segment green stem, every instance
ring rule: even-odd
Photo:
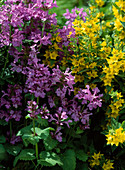
[[[38,160],[38,142],[36,145],[36,157]]]
[[[39,103],[39,97],[37,97],[37,106]]]
[[[35,119],[33,119],[33,127],[34,137],[35,135]]]
[[[35,147],[36,155],[37,160],[38,158],[38,143],[36,143]],[[35,132],[35,119],[33,119],[33,127],[34,137],[36,133]]]

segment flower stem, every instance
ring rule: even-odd
[[[39,97],[37,97],[37,106],[39,103]]]
[[[36,159],[38,159],[38,143],[36,143],[35,147],[36,155]],[[33,127],[34,137],[36,133],[35,132],[35,119],[33,119]]]

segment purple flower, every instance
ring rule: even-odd
[[[12,85],[8,85],[7,92],[2,91],[3,93],[2,98],[1,96],[0,107],[0,118],[5,118],[5,119],[7,122],[11,119],[15,119],[15,121],[20,121],[20,120],[22,116],[21,114],[22,114],[21,108],[22,106],[22,87],[16,84],[14,86]]]

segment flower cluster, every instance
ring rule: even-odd
[[[22,107],[22,87],[19,85],[15,84],[14,86],[12,85],[8,85],[7,91],[8,92],[2,91],[3,94],[0,101],[0,116],[1,120],[3,117],[7,122],[11,119],[15,119],[15,121],[20,121],[20,120],[22,116],[21,105]]]
[[[99,98],[103,96],[103,94],[101,94],[97,95],[97,93],[101,92],[100,91],[97,87],[92,90],[93,92],[93,94],[91,93],[89,89],[89,85],[86,85],[87,89],[84,89],[77,92],[79,93],[75,96],[79,99],[82,99],[82,104],[87,104],[87,101],[89,101],[89,104],[87,106],[89,109],[90,110],[94,109],[92,108],[96,109],[98,105],[100,108],[102,105],[101,101],[103,100]]]
[[[100,152],[98,153],[94,153],[94,155],[92,155],[92,159],[90,161],[89,159],[90,165],[93,169],[94,166],[94,168],[99,167],[102,165],[102,169],[105,170],[109,170],[114,169],[113,164],[115,163],[112,163],[109,159],[105,159],[104,156],[104,154],[101,154]]]
[[[125,142],[125,132],[124,132],[122,127],[119,128],[114,131],[115,130],[109,130],[109,133],[106,135],[105,136],[107,137],[106,141],[107,139],[107,144],[115,145],[118,146],[121,142],[121,144]]]
[[[29,89],[29,86],[27,86],[29,90],[30,93],[36,95],[34,96],[40,99],[41,98],[45,98],[48,100],[48,104],[49,110],[46,108],[46,104],[45,104],[40,108],[38,108],[38,106],[35,101],[29,101],[28,104],[28,112],[30,113],[30,117],[33,118],[37,118],[38,113],[39,114],[41,118],[47,119],[49,123],[54,125],[57,127],[55,133],[51,133],[53,137],[54,137],[60,141],[62,141],[61,130],[65,123],[69,129],[70,127],[70,123],[73,121],[77,122],[81,122],[80,127],[82,129],[88,129],[89,127],[89,116],[93,114],[89,112],[96,108],[97,108],[97,106],[101,107],[102,104],[101,101],[102,94],[97,95],[98,91],[99,93],[99,88],[93,89],[93,94],[89,91],[89,86],[87,86],[87,89],[83,89],[82,91],[78,91],[78,94],[72,99],[70,99],[71,92],[73,91],[74,77],[70,74],[72,73],[68,73],[68,68],[65,73],[62,73],[59,69],[59,68],[55,69],[54,67],[51,77],[52,78],[48,78],[48,83],[45,78],[46,83],[44,84],[50,85],[48,89],[45,94],[50,94],[46,96],[40,95],[36,96],[37,92],[37,87],[39,85],[40,77],[37,82],[39,84],[34,86],[36,90],[35,91],[31,90],[30,90],[32,86],[33,89],[33,84],[31,85]],[[80,99],[84,99],[80,102],[76,101],[76,98]],[[87,104],[87,108],[82,109]],[[42,89],[38,91],[42,93]],[[32,76],[36,75],[37,74],[32,74]],[[30,81],[34,83],[36,81]],[[86,103],[88,103],[89,100],[89,104]],[[38,79],[38,74],[37,77]],[[43,85],[42,88],[44,87]],[[45,87],[44,90],[46,89]],[[50,111],[51,108],[51,113]]]

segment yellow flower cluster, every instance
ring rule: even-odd
[[[116,18],[114,26],[115,24],[115,27],[113,28],[119,31],[122,31],[123,30],[123,26],[121,22],[119,21],[125,22],[125,16],[123,17],[121,13],[119,11],[115,6],[113,6],[113,10],[115,18]],[[120,8],[120,10],[125,12],[125,1],[123,0],[118,0],[120,1],[114,3]]]
[[[97,155],[95,152],[93,156],[92,154],[92,158],[94,158],[90,160],[90,165],[92,168],[96,165],[99,166],[100,165],[100,161],[103,155],[102,153],[101,155],[100,151]]]
[[[104,170],[109,170],[114,169],[113,164],[115,164],[109,161],[111,160],[106,160],[106,164],[105,162],[102,167],[103,169]]]
[[[75,46],[75,54],[71,56],[72,66],[72,73],[76,74],[75,75],[75,82],[82,82],[84,79],[84,74],[82,73],[87,73],[86,77],[89,79],[98,77],[97,71],[96,68],[97,63],[93,61],[96,57],[96,52],[91,52],[92,49],[96,50],[97,52],[96,48],[98,47],[97,40],[99,37],[99,33],[100,27],[99,18],[102,14],[101,12],[100,15],[98,13],[96,17],[90,16],[91,20],[89,19],[85,22],[82,20],[76,20],[73,22],[73,26],[75,30],[76,37],[85,37],[78,40],[79,41],[79,45],[77,46]],[[81,55],[78,55],[79,54]]]
[[[58,34],[60,33],[56,34],[55,33],[51,40],[53,41],[52,45],[49,46],[47,50],[46,49],[44,56],[45,56],[45,60],[44,58],[43,62],[45,65],[49,65],[51,68],[55,66],[55,63],[54,62],[51,64],[50,60],[55,60],[56,62],[56,60],[59,55],[58,56],[58,51],[62,51],[62,49],[58,46],[58,42],[59,44],[61,42],[61,38]]]
[[[113,166],[114,162],[113,164],[110,160],[106,159],[105,161],[104,154],[101,154],[100,152],[96,154],[95,152],[93,156],[92,154],[92,158],[90,161],[89,159],[90,165],[93,169],[94,166],[102,166],[102,169],[106,170],[110,170],[115,168]]]
[[[89,48],[87,49],[88,51],[86,52],[90,52],[91,46],[94,46],[92,47],[97,48],[97,42],[96,42],[99,37],[99,32],[101,28],[100,27],[100,19],[99,19],[102,14],[101,12],[100,16],[98,13],[94,18],[92,15],[88,16],[92,19],[90,20],[88,17],[86,22],[82,21],[84,20],[75,20],[73,23],[74,26],[73,27],[75,28],[76,36],[84,36],[84,38],[79,42],[80,44],[80,48],[84,50],[84,46],[85,47]]]
[[[125,61],[124,57],[125,53],[124,53],[120,50],[115,50],[117,49],[113,48],[112,55],[111,57],[106,59],[108,64],[108,66],[105,66],[103,69],[103,73],[105,73],[106,74],[104,78],[101,79],[104,81],[104,85],[106,86],[108,86],[106,85],[111,86],[112,79],[114,79],[116,74],[117,76],[120,70],[122,70],[122,72],[125,72]]]
[[[102,7],[104,5],[104,1],[100,0],[95,0],[95,1],[99,7]]]
[[[107,110],[106,114],[110,120],[111,117],[116,119],[119,115],[119,112],[121,109],[123,103],[124,105],[125,101],[125,100],[121,98],[124,96],[121,95],[121,91],[120,93],[116,92],[116,100],[111,101],[111,104],[110,104],[108,109]],[[108,110],[110,110],[111,109],[110,113]]]
[[[106,141],[107,139],[107,144],[115,145],[118,146],[121,142],[121,144],[125,142],[125,130],[124,132],[122,127],[119,127],[121,128],[114,130],[116,131],[112,130],[109,130],[109,133],[106,135],[105,136],[107,137]]]

